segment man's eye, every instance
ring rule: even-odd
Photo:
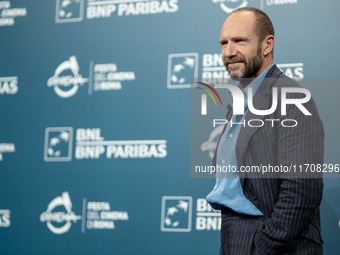
[[[228,42],[226,41],[224,42],[222,42],[222,48],[224,48],[228,46]]]

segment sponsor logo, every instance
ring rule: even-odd
[[[182,197],[162,196],[162,206],[161,227],[161,231],[178,232],[191,232],[192,203],[192,197],[188,197],[180,196]]]
[[[55,234],[63,234],[69,231],[73,223],[77,223],[76,222],[81,219],[81,216],[76,215],[72,210],[72,203],[68,192],[63,192],[62,195],[55,198],[47,205],[47,210],[40,215],[40,222],[46,222],[48,229]],[[60,212],[61,207],[64,209]]]
[[[160,1],[148,0],[128,0],[124,1],[118,0],[88,0],[87,15],[87,19],[102,18],[106,18],[110,17],[114,12],[118,16],[130,16],[154,14],[167,13],[173,13],[178,11],[178,0],[164,0]]]
[[[101,136],[101,128],[78,128],[76,131],[75,159],[98,159],[102,157],[109,159],[121,159],[154,158],[165,158],[167,155],[167,140],[121,140],[117,141],[113,140],[105,140],[105,138]],[[50,127],[45,129],[45,137],[44,160],[47,161],[72,161],[72,150],[73,128],[69,127]]]
[[[281,5],[294,4],[298,4],[298,0],[266,0],[266,4],[269,6],[274,5]]]
[[[219,3],[221,9],[227,13],[229,13],[228,14],[237,9],[240,8],[246,7],[248,4],[248,2],[251,2],[255,0],[248,1],[246,0],[212,0],[213,3]]]
[[[45,133],[44,161],[71,161],[72,157],[72,153],[73,131],[72,127],[53,127],[49,128],[46,128]]]
[[[122,84],[129,81],[133,81],[137,78],[133,71],[118,71],[117,63],[113,63],[95,64],[92,60],[90,63],[90,69],[93,73],[93,83],[91,78],[90,80],[89,89],[89,94],[92,94],[94,92],[101,91],[118,90],[122,90]]]
[[[303,63],[288,63],[284,64],[277,64],[277,66],[284,74],[293,79],[298,80],[302,80],[304,77],[304,67]]]
[[[53,87],[56,94],[63,98],[68,98],[76,94],[80,86],[83,86],[88,80],[87,78],[83,78],[81,74],[79,74],[79,66],[77,60],[75,56],[71,56],[69,59],[61,63],[56,69],[54,74],[47,82],[47,87]]]
[[[196,230],[201,231],[205,231],[203,230],[210,231],[219,231],[221,228],[221,215],[220,211],[218,211],[214,210],[204,198],[198,198],[196,202]]]
[[[217,127],[213,129],[213,130],[210,134],[208,140],[201,144],[201,151],[203,152],[207,151],[209,155],[209,156],[212,160],[215,152],[215,151],[219,138],[222,133],[224,127],[225,126],[221,125]]]
[[[56,23],[67,22],[78,22],[82,21],[84,16],[89,20],[96,19],[109,18],[113,16],[119,16],[117,17],[128,16],[149,15],[167,13],[174,13],[178,11],[178,0],[88,0],[85,7],[84,0],[57,0],[56,7]]]
[[[263,0],[259,1],[251,0],[212,0],[212,3],[217,4],[219,4],[220,8],[225,12],[229,14],[235,10],[239,8],[250,6],[256,7],[262,10],[264,9],[264,4],[266,4],[266,6],[281,5],[294,4],[298,4],[298,0]]]
[[[204,198],[198,198],[196,201],[196,207],[193,207],[193,198],[190,196],[163,196],[162,199],[161,222],[161,231],[166,232],[192,232],[192,218],[194,214],[196,217],[194,221],[195,222],[194,229],[198,231],[212,231],[210,230],[218,231],[220,230],[221,222],[221,216],[219,211],[214,211]],[[194,212],[193,208],[197,208]]]
[[[214,53],[216,54],[203,54],[202,59],[202,66],[201,71],[202,69],[202,75],[201,75],[203,79],[211,79],[211,78],[215,79],[226,78],[230,78],[230,77],[223,63],[222,58],[222,54],[218,54]]]
[[[6,228],[10,227],[11,223],[10,218],[10,210],[6,210],[0,209],[0,228]]]
[[[168,57],[168,70],[167,83],[167,87],[171,89],[176,88],[190,88],[191,79],[198,77],[198,53],[184,53],[180,54],[170,54]]]
[[[121,90],[126,82],[135,81],[136,77],[135,73],[132,71],[119,71],[116,63],[94,63],[94,61],[90,61],[89,66],[89,78],[83,78],[81,74],[79,74],[79,65],[76,56],[71,56],[69,60],[65,61],[58,66],[53,76],[47,80],[47,87],[53,87],[56,94],[62,98],[68,98],[74,96],[78,91],[81,86],[88,82],[88,94],[91,95],[96,92],[103,91],[112,91]]]
[[[120,159],[148,158],[163,158],[167,156],[167,140],[131,140],[109,141],[104,139],[101,135],[101,130],[98,128],[91,129],[87,129],[79,128],[76,132],[76,138],[75,159],[99,159],[103,154],[108,159],[115,159],[122,158]]]
[[[27,9],[25,8],[11,8],[11,2],[9,1],[0,1],[0,27],[5,26],[11,26],[15,25],[15,18],[19,17],[23,17],[27,15]]]
[[[3,94],[11,95],[16,94],[18,91],[18,77],[0,77],[0,95],[5,95]]]
[[[230,78],[229,74],[227,72],[223,63],[221,54],[217,54],[216,53],[212,54],[203,54],[202,59],[202,66],[201,71],[202,69],[202,75],[201,75],[203,79],[213,79]],[[277,66],[284,74],[293,79],[295,79],[300,80],[304,78],[303,67],[303,63],[284,63],[280,64],[277,64]]]
[[[189,84],[185,84],[185,86],[180,86],[183,84],[176,83],[172,83],[172,74],[175,74],[173,81],[178,81],[181,79],[176,76],[176,72],[174,70],[178,71],[184,69],[180,64],[176,69],[174,65],[181,63],[177,63],[184,59],[187,53],[181,54],[170,54],[168,58],[168,88],[190,88],[190,79],[199,77],[198,75],[204,79],[226,79],[230,78],[230,77],[223,63],[221,53],[206,54],[202,54],[202,57],[200,61],[203,65],[198,68],[199,71],[191,74],[187,74],[182,81],[189,81]],[[300,80],[304,78],[304,74],[303,63],[284,63],[280,64],[277,64],[277,67],[281,69],[284,74],[293,79]],[[173,63],[172,58],[177,55],[181,57],[177,62]],[[188,53],[191,54],[195,54],[195,63],[198,63],[199,55],[198,53]],[[177,76],[181,77],[180,74]]]
[[[112,229],[110,230],[116,229],[115,222],[120,221],[129,221],[128,211],[112,211],[110,203],[101,201],[90,201],[86,202],[86,199],[83,199],[83,206],[86,205],[85,207],[86,223],[82,225],[82,232],[84,233],[86,229]]]
[[[83,20],[84,4],[84,0],[57,0],[56,3],[56,11],[55,22],[58,23],[74,22],[78,22]]]
[[[15,151],[15,144],[13,143],[0,143],[0,162],[3,161],[3,154],[6,153],[14,153]]]
[[[191,84],[191,79],[201,77],[204,79],[221,78],[231,78],[226,70],[222,60],[221,54],[203,54],[201,60],[202,66],[199,67],[199,53],[180,53],[178,54],[169,54],[168,59],[168,65],[167,86],[169,89],[178,88],[186,88],[195,87],[196,85]],[[193,68],[191,68],[193,62],[194,63]],[[189,62],[191,65],[188,65]]]
[[[129,219],[128,212],[124,211],[113,211],[109,202],[101,201],[89,201],[85,198],[83,198],[82,211],[82,215],[76,215],[72,210],[73,206],[68,192],[63,192],[62,195],[55,198],[47,205],[47,210],[40,215],[40,221],[47,224],[48,229],[55,234],[63,234],[68,232],[73,224],[75,224],[79,221],[81,221],[81,232],[84,233],[88,230],[96,229],[101,230],[108,229],[112,230],[116,228],[115,222],[120,221],[128,221]]]

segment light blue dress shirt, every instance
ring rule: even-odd
[[[229,173],[228,171],[227,175],[223,172],[224,178],[219,178],[217,173],[216,183],[214,189],[207,195],[206,200],[215,210],[220,210],[222,205],[240,213],[250,215],[259,216],[263,215],[245,196],[242,189],[238,173]],[[222,167],[235,166],[234,168],[237,169],[236,147],[237,139],[239,135],[243,122],[248,109],[247,99],[248,97],[247,88],[251,87],[253,91],[252,96],[254,96],[258,88],[267,74],[269,70],[273,65],[273,63],[244,89],[241,88],[245,97],[245,114],[238,116],[233,115],[230,123],[229,121],[221,139],[218,147],[216,160],[216,164]],[[232,121],[233,125],[229,125]]]

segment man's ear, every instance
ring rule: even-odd
[[[267,36],[263,41],[262,44],[263,54],[264,56],[268,56],[273,50],[275,41],[275,39],[273,35],[271,35]]]

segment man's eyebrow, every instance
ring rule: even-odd
[[[234,36],[236,37],[231,37],[229,40],[232,41],[242,41],[240,40],[244,41],[248,41],[250,40],[246,37],[242,36]],[[227,42],[228,40],[224,39],[221,39],[219,42],[221,45]]]
[[[242,36],[236,36],[230,39],[233,41],[236,41],[241,40],[246,41],[250,40],[246,37]]]

